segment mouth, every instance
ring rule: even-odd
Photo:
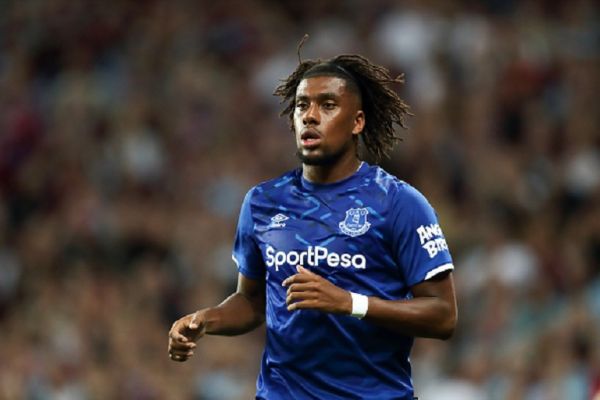
[[[321,137],[320,133],[316,130],[312,129],[307,129],[300,135],[300,142],[303,147],[308,149],[313,148],[319,145],[321,141]]]

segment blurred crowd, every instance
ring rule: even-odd
[[[299,54],[303,58],[326,58],[342,53],[359,53],[406,76],[406,85],[396,88],[415,113],[394,154],[382,166],[424,193],[436,209],[454,257],[460,324],[452,341],[417,340],[412,357],[416,394],[422,400],[587,400],[600,398],[600,117],[597,97],[600,87],[600,9],[594,0],[314,1],[136,1],[0,0],[0,399],[174,399],[227,400],[252,398],[264,337],[262,329],[238,338],[203,338],[193,359],[180,365],[167,357],[167,331],[174,320],[201,307],[216,304],[235,289],[237,272],[230,255],[241,199],[250,187],[298,166],[292,135],[272,91],[298,64],[296,47],[305,32],[312,35]]]

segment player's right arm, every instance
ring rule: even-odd
[[[265,284],[264,279],[260,280],[251,279],[239,273],[237,291],[215,307],[202,309],[181,318],[173,324],[169,333],[169,355],[172,360],[182,362],[191,357],[196,346],[195,342],[206,334],[231,336],[246,333],[258,327],[263,323],[265,316]]]
[[[239,270],[237,291],[216,307],[201,309],[194,313],[185,316],[174,323],[169,333],[169,355],[175,361],[186,361],[193,353],[196,341],[205,334],[222,335],[239,335],[250,331],[261,325],[265,318],[265,266],[261,251],[256,242],[251,204],[255,189],[251,189],[246,195],[241,207],[232,256]]]

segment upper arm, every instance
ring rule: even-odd
[[[264,279],[252,279],[243,275],[240,272],[238,275],[237,292],[246,297],[256,312],[264,316],[265,310],[265,283]]]
[[[400,267],[404,280],[408,286],[413,287],[437,275],[453,269],[452,259],[435,211],[422,194],[412,187],[407,185],[399,189],[394,198],[392,234],[395,259]]]
[[[265,269],[264,262],[261,251],[256,242],[251,206],[251,202],[254,190],[250,190],[246,195],[241,207],[234,245],[232,257],[238,268],[238,278],[237,293],[243,295],[249,302],[256,313],[264,316],[265,312]]]
[[[265,266],[261,251],[256,241],[256,236],[254,230],[254,224],[251,207],[251,202],[254,190],[250,190],[246,195],[241,207],[234,243],[232,257],[237,266],[239,272],[249,278],[259,280],[264,279],[265,273]]]
[[[422,298],[426,297],[439,299],[445,303],[454,319],[456,319],[457,312],[457,308],[453,278],[453,274],[450,272],[444,272],[446,273],[441,273],[428,280],[419,283],[411,287],[414,298]]]

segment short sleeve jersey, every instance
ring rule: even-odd
[[[366,321],[349,316],[310,310],[287,311],[286,288],[282,286],[282,280],[296,273],[296,266],[301,265],[320,275],[343,289],[388,300],[407,299],[411,297],[411,287],[440,273],[453,269],[452,260],[435,212],[424,196],[411,186],[377,167],[363,162],[355,174],[339,182],[323,185],[313,184],[303,178],[300,168],[252,188],[245,197],[240,214],[233,253],[239,272],[247,278],[266,281],[266,343],[257,384],[257,399],[413,399],[413,392],[409,356],[413,340]]]

